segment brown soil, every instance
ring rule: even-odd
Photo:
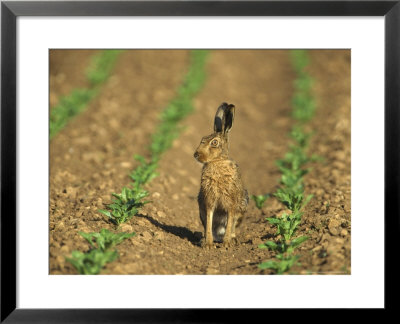
[[[235,123],[231,132],[231,155],[240,166],[245,184],[251,194],[271,193],[276,190],[280,175],[274,162],[287,152],[288,141],[287,134],[293,122],[290,117],[294,75],[287,51],[269,50],[244,51],[219,51],[211,51],[207,65],[208,76],[204,87],[195,99],[195,112],[184,120],[185,130],[170,149],[162,157],[159,170],[160,175],[146,186],[153,202],[145,206],[140,213],[119,229],[125,231],[135,231],[137,235],[118,246],[120,258],[106,266],[101,274],[268,274],[272,271],[258,269],[257,264],[273,257],[273,253],[256,247],[276,232],[264,219],[283,212],[284,208],[276,199],[270,198],[260,212],[251,201],[245,218],[238,230],[238,244],[228,249],[217,243],[212,250],[204,250],[200,245],[203,229],[198,215],[197,196],[200,178],[201,166],[192,156],[202,136],[212,132],[212,121],[217,107],[223,100],[237,105]],[[73,120],[50,142],[50,274],[74,274],[76,270],[64,259],[74,250],[87,251],[89,246],[77,231],[92,232],[103,228],[116,230],[97,210],[105,208],[105,204],[110,202],[112,192],[117,192],[130,183],[129,173],[136,165],[133,154],[148,154],[147,146],[158,122],[157,115],[173,97],[188,68],[188,51],[126,51],[121,55],[113,74],[103,87],[100,94],[81,115]],[[324,161],[312,164],[313,169],[305,178],[306,194],[313,193],[314,197],[305,210],[304,222],[297,234],[311,236],[299,249],[301,266],[292,267],[291,273],[350,273],[350,51],[312,51],[309,70],[315,79],[315,94],[318,104],[317,112],[309,128],[316,131],[309,151],[324,157]],[[51,63],[51,68],[57,66],[58,75],[72,68],[59,62],[70,60],[71,51],[67,51]],[[72,77],[70,87],[76,87]],[[52,82],[49,93],[53,93]]]

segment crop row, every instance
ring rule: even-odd
[[[182,126],[179,123],[189,114],[194,110],[192,101],[194,97],[203,86],[206,76],[204,68],[208,52],[203,50],[195,50],[191,52],[191,64],[183,82],[177,92],[177,96],[172,100],[160,114],[160,122],[153,135],[149,149],[149,155],[147,158],[140,155],[135,155],[134,159],[138,162],[138,166],[131,172],[130,177],[133,182],[128,186],[122,188],[120,193],[112,193],[113,199],[111,204],[107,205],[105,210],[98,210],[104,215],[114,224],[119,228],[119,225],[128,221],[139,212],[141,207],[151,201],[144,200],[149,194],[143,187],[158,175],[157,170],[159,162],[163,153],[170,148],[175,138],[177,138],[182,130]],[[118,250],[111,250],[125,239],[134,235],[136,233],[112,233],[104,229],[97,233],[87,233],[79,232],[90,244],[92,249],[85,253],[78,251],[74,251],[71,258],[66,258],[76,269],[80,274],[98,274],[103,267],[109,262],[111,262],[118,258]],[[105,240],[107,248],[100,246]],[[96,240],[97,246],[94,245],[92,239]]]
[[[130,176],[133,181],[130,187],[123,187],[120,194],[114,193],[112,194],[114,198],[113,202],[107,206],[107,210],[98,210],[108,217],[114,224],[119,225],[124,223],[137,214],[140,208],[150,201],[143,201],[149,195],[143,186],[159,175],[156,171],[162,154],[171,147],[173,140],[178,137],[183,127],[178,123],[194,110],[192,102],[193,98],[204,84],[205,76],[204,67],[207,55],[207,51],[196,50],[191,53],[191,64],[184,80],[177,92],[177,97],[172,100],[162,112],[160,116],[160,123],[152,136],[152,140],[149,149],[150,153],[148,158],[140,155],[135,155],[134,158],[140,164],[131,172]]]
[[[308,153],[309,142],[313,132],[305,132],[304,125],[314,116],[315,108],[315,103],[311,91],[312,84],[313,80],[306,70],[309,60],[307,51],[303,50],[291,50],[292,64],[297,76],[294,85],[295,89],[292,101],[292,118],[296,121],[289,134],[290,141],[289,149],[282,159],[277,160],[276,163],[281,173],[280,186],[273,195],[286,207],[286,211],[279,217],[269,217],[265,219],[275,228],[275,241],[268,241],[260,245],[259,248],[272,250],[275,254],[275,260],[269,260],[258,265],[260,269],[273,269],[278,275],[286,272],[296,263],[300,256],[295,254],[295,250],[304,242],[309,238],[306,236],[301,236],[295,237],[298,227],[302,220],[303,210],[313,196],[304,194],[303,176],[311,170],[305,166],[316,158],[313,156],[309,156]],[[253,196],[253,198],[260,209],[267,197],[267,195]]]

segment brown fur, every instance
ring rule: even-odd
[[[214,240],[223,241],[225,246],[229,246],[233,237],[235,237],[235,227],[239,225],[246,210],[248,202],[248,195],[246,190],[243,185],[238,165],[228,156],[229,152],[229,148],[228,133],[232,125],[234,112],[234,106],[223,103],[217,112],[217,117],[221,112],[221,107],[224,107],[224,114],[232,114],[231,118],[225,118],[230,120],[230,124],[223,127],[222,131],[218,131],[210,135],[203,137],[194,155],[197,160],[204,164],[202,170],[200,191],[198,197],[200,217],[205,230],[205,247],[211,247]],[[228,106],[232,112],[229,111]]]

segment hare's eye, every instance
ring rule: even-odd
[[[215,139],[211,141],[211,145],[216,147],[217,145],[218,147],[218,140]]]

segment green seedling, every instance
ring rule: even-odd
[[[303,72],[301,72],[301,74],[298,79],[297,78],[294,82],[294,85],[296,92],[307,92],[311,90],[313,83],[314,82],[312,77],[310,75],[306,74]]]
[[[168,121],[160,125],[160,126],[152,137],[152,142],[150,148],[153,156],[158,157],[170,148],[174,140],[178,137],[180,132],[180,128],[176,126],[175,122]],[[187,106],[190,107],[190,105]]]
[[[276,243],[272,241],[268,241],[258,246],[261,249],[267,249],[278,252],[279,253],[285,253],[292,254],[296,248],[297,248],[304,242],[310,238],[306,236],[302,236],[289,241],[280,241]]]
[[[106,264],[117,259],[119,257],[117,250],[112,249],[126,239],[135,235],[135,233],[113,233],[103,228],[99,233],[94,232],[90,233],[79,232],[80,235],[87,240],[93,249],[86,253],[83,253],[79,251],[72,251],[72,258],[66,258],[66,261],[70,262],[80,274],[89,274],[91,275],[98,274]]]
[[[87,253],[83,253],[79,251],[72,251],[72,258],[66,258],[66,261],[70,262],[75,268],[79,274],[92,275],[99,274],[102,268],[108,263],[112,262],[118,258],[118,253],[116,250],[112,251],[102,251],[98,249],[94,249]]]
[[[326,158],[320,155],[316,154],[312,154],[311,158],[310,156],[310,161],[315,162],[325,162],[326,160]]]
[[[115,63],[122,51],[123,50],[105,50],[93,56],[86,74],[88,79],[92,86],[96,86],[104,82],[108,79],[115,64]]]
[[[301,122],[306,122],[310,120],[311,120],[314,115],[315,109],[315,103],[311,95],[307,93],[301,93],[301,92],[295,94],[292,100],[292,104],[294,107],[293,114],[293,118]]]
[[[57,106],[53,107],[50,114],[50,138],[53,138],[55,134],[59,132],[68,122],[70,119],[84,110],[89,102],[92,100],[97,93],[97,91],[92,89],[74,89],[70,95],[61,98]]]
[[[270,196],[269,194],[266,194],[262,195],[251,195],[251,197],[255,202],[256,206],[258,209],[262,209],[264,203]]]
[[[276,226],[277,230],[276,234],[278,235],[282,235],[285,241],[287,241],[291,239],[301,221],[302,212],[296,211],[298,212],[294,212],[291,214],[283,213],[283,215],[279,218],[266,218],[269,223],[275,226]]]
[[[300,257],[299,255],[289,255],[279,254],[275,257],[279,260],[276,261],[272,260],[264,262],[257,266],[261,269],[271,269],[275,270],[276,274],[282,274],[289,270],[296,262]]]
[[[291,139],[293,139],[298,147],[305,149],[308,147],[310,138],[311,138],[314,133],[314,132],[305,133],[300,125],[294,125],[289,135]]]
[[[154,178],[158,176],[158,174],[155,170],[157,169],[158,165],[156,161],[152,161],[148,162],[146,160],[143,156],[139,155],[135,155],[134,158],[141,164],[135,168],[132,172],[130,176],[131,178],[134,182],[134,187],[137,191],[143,185],[149,182]]]
[[[284,191],[289,191],[293,196],[293,194],[302,193],[304,189],[303,187],[302,178],[304,175],[308,173],[308,170],[297,169],[297,170],[288,169],[283,166],[280,166],[279,168],[282,174],[280,181],[281,184],[284,189],[280,189]]]
[[[303,165],[309,161],[309,159],[302,149],[298,147],[291,146],[291,151],[285,154],[284,159],[277,160],[276,164],[282,174],[281,179],[281,184],[289,188],[293,191],[297,193],[303,191],[302,178],[307,173],[312,169],[308,168],[303,168]]]
[[[294,170],[299,170],[302,166],[308,162],[309,162],[309,159],[306,153],[302,148],[298,146],[290,145],[290,149],[285,155],[283,159],[280,159],[276,162],[279,168],[283,171],[286,169],[296,171]]]
[[[280,187],[274,195],[278,200],[284,204],[287,208],[293,212],[295,212],[299,211],[305,207],[312,198],[313,196],[312,194],[308,195],[304,200],[304,196],[303,192],[296,191],[291,188],[285,187]],[[297,190],[300,187],[296,187]]]
[[[111,204],[107,205],[108,210],[98,210],[103,214],[108,217],[109,217],[112,222],[117,225],[124,223],[136,215],[141,207],[150,202],[151,201],[141,201],[148,196],[148,192],[140,188],[135,190],[125,187],[122,190],[121,194],[112,193],[115,198]]]
[[[101,251],[105,251],[110,249],[114,247],[119,244],[126,239],[134,236],[135,234],[134,232],[130,233],[124,233],[126,232],[118,233],[113,233],[106,229],[102,229],[99,233],[95,232],[89,233],[79,232],[80,235],[87,240],[92,247]],[[93,241],[94,238],[94,243]]]
[[[304,50],[300,49],[298,50],[294,50],[290,51],[290,53],[292,64],[297,74],[300,76],[303,74],[304,70],[308,65],[309,63],[309,59],[308,55],[307,50]]]
[[[309,74],[305,70],[309,62],[307,51],[303,50],[295,50],[291,52],[292,64],[298,76],[294,83],[295,88],[296,90],[292,100],[293,110],[292,117],[302,123],[309,121],[314,115],[315,110],[316,106],[311,92],[313,81]]]
[[[309,239],[307,236],[301,236],[289,242],[285,241],[276,243],[271,241],[268,241],[264,243],[257,246],[262,249],[269,249],[278,252],[276,256],[277,260],[270,260],[257,266],[261,269],[271,269],[275,270],[277,274],[281,274],[289,270],[295,263],[300,257],[299,255],[293,255],[295,249],[299,247],[302,243]]]

